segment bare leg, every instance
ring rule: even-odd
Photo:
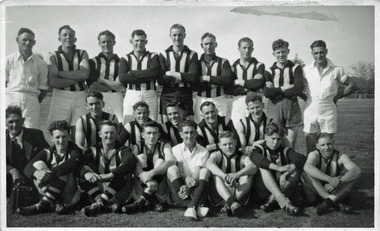
[[[298,133],[300,126],[292,126],[294,127],[287,128],[287,132],[288,132],[287,138],[290,144],[291,148],[294,148],[295,146],[298,134]]]

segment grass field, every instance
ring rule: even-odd
[[[102,214],[92,218],[87,218],[79,211],[74,214],[61,216],[51,213],[26,217],[15,214],[7,214],[7,227],[14,227],[250,227],[254,228],[263,227],[374,227],[374,112],[374,100],[341,100],[338,104],[338,132],[336,136],[336,148],[342,152],[349,155],[359,166],[363,172],[362,176],[355,187],[351,199],[351,203],[354,208],[354,213],[349,215],[335,212],[322,216],[317,216],[313,211],[312,207],[305,208],[303,214],[298,217],[290,217],[280,210],[270,213],[264,213],[251,205],[246,207],[244,214],[241,218],[229,217],[211,211],[209,216],[198,222],[191,222],[183,217],[184,209],[171,209],[163,213],[152,212],[140,213],[132,215],[118,214]],[[49,95],[42,104],[41,124],[47,138],[50,139],[46,131],[46,122],[50,100]],[[300,132],[296,148],[300,152],[305,152],[304,134]],[[269,104],[268,109],[269,114],[272,108]]]

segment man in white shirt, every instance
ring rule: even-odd
[[[28,128],[39,128],[40,112],[40,104],[46,95],[48,88],[47,76],[48,72],[47,65],[41,58],[32,52],[33,47],[36,43],[34,32],[27,28],[21,28],[18,32],[16,40],[18,44],[18,51],[9,55],[6,61],[6,105],[18,105],[22,110],[22,115],[25,119],[24,126]]]
[[[208,210],[208,208],[200,206],[206,201],[207,197],[208,179],[210,175],[209,171],[204,167],[209,155],[207,149],[196,143],[197,131],[197,124],[193,121],[183,121],[179,126],[180,134],[183,140],[183,142],[173,147],[172,151],[178,165],[173,165],[168,168],[167,173],[169,181],[169,187],[171,204],[178,206],[182,206],[186,204],[188,208],[183,216],[196,220],[201,217],[206,217]],[[191,196],[191,201],[185,200]]]
[[[342,67],[339,67],[333,64],[326,56],[328,52],[325,41],[317,40],[310,45],[314,61],[312,64],[304,68],[305,76],[307,83],[306,93],[307,97],[304,114],[304,130],[306,138],[307,150],[308,153],[316,149],[316,136],[318,132],[328,133],[332,139],[337,130],[337,111],[336,104],[337,100],[353,93],[356,89],[355,83],[346,75]],[[346,85],[343,91],[338,91],[340,82]]]

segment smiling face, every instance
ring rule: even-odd
[[[67,150],[68,145],[70,138],[68,130],[59,130],[57,129],[52,131],[52,141],[55,146],[57,149],[58,150]]]
[[[20,135],[20,134],[22,131],[23,126],[24,122],[24,118],[21,117],[17,114],[10,114],[6,119],[6,126],[10,134],[15,137],[16,136]]]
[[[325,136],[327,137],[320,138],[317,143],[316,146],[321,153],[323,157],[327,159],[331,157],[333,153],[334,149],[334,147],[333,140],[329,137]]]
[[[236,140],[235,140],[231,137],[224,137],[226,138],[221,138],[218,145],[222,152],[228,156],[232,156],[235,152],[236,146]]]
[[[247,107],[250,114],[253,120],[261,119],[261,118],[263,114],[263,103],[258,100],[257,100],[253,102],[248,102]]]
[[[214,105],[210,104],[212,105],[204,106],[202,107],[201,111],[201,115],[202,117],[206,122],[207,123],[211,125],[215,123],[217,123],[217,118],[218,112]]]
[[[102,115],[102,109],[104,105],[104,102],[100,99],[96,97],[91,96],[86,98],[86,104],[87,108],[90,112],[91,116],[94,118]]]
[[[144,52],[146,48],[146,44],[148,43],[148,40],[147,40],[145,35],[134,35],[134,36],[130,41],[132,45],[135,52]]]
[[[170,30],[170,35],[169,35],[172,41],[173,45],[177,46],[179,47],[184,45],[184,40],[186,37],[186,33],[182,30],[184,29],[174,28]]]
[[[241,43],[238,49],[241,58],[247,59],[251,58],[253,50],[253,44],[248,42],[241,42]]]
[[[314,47],[313,49],[312,47],[312,52],[311,52],[314,59],[316,63],[321,64],[325,63],[326,61],[327,63],[327,58],[326,56],[328,52],[328,50],[326,48],[322,47]]]
[[[147,107],[142,107],[140,106],[134,110],[134,115],[137,122],[141,125],[146,122],[148,121],[149,115],[149,111]]]
[[[26,32],[25,32],[21,34],[16,38],[16,39],[20,53],[28,53],[32,52],[32,49],[36,42],[35,39],[34,35]]]
[[[196,139],[198,134],[196,129],[194,127],[190,126],[185,126],[181,129],[180,134],[181,138],[182,138],[185,145],[185,146],[189,147],[193,147],[196,143]]]
[[[273,54],[276,59],[278,63],[283,64],[283,65],[287,63],[288,59],[289,49],[284,47],[279,47],[281,48],[277,48],[273,53]]]
[[[100,130],[99,133],[99,135],[102,141],[103,146],[108,145],[106,146],[114,145],[116,141],[116,128],[115,126],[107,125],[103,125]]]
[[[64,29],[60,32],[58,40],[60,41],[63,47],[70,48],[74,46],[77,39],[75,36],[75,32],[72,30],[68,29]]]
[[[180,108],[177,106],[169,106],[171,107],[167,107],[167,115],[169,120],[173,125],[178,126],[179,123],[182,122],[182,114]]]
[[[201,47],[203,48],[205,54],[211,56],[213,56],[215,54],[215,50],[217,46],[217,43],[213,37],[207,37],[203,39],[201,43]]]
[[[112,36],[106,35],[102,35],[99,37],[99,41],[98,43],[102,50],[102,53],[109,54],[113,54],[113,48],[116,42],[115,41]]]

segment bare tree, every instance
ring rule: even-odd
[[[361,61],[353,65],[349,66],[354,70],[356,75],[359,79],[356,82],[358,86],[360,91],[364,94],[365,98],[367,98],[368,94],[373,94],[374,92],[374,87],[375,75],[374,64],[370,62],[365,62]]]

